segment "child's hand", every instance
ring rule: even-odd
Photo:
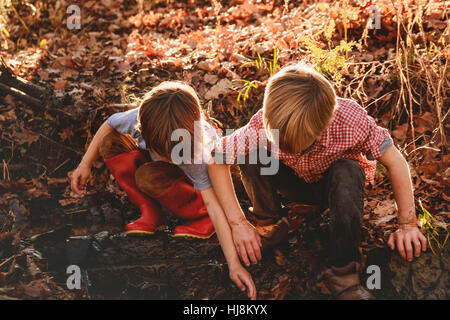
[[[91,172],[91,167],[83,163],[80,163],[78,167],[74,170],[71,176],[71,187],[74,192],[80,195],[83,194],[86,190],[86,185]]]
[[[230,267],[230,277],[231,279],[241,291],[243,291],[247,290],[248,297],[252,300],[256,300],[256,294],[257,294],[255,285],[250,274],[249,273],[239,262],[235,267]]]
[[[389,247],[394,251],[396,246],[397,249],[402,258],[407,260],[411,262],[413,259],[413,246],[414,250],[415,257],[419,257],[421,252],[422,251],[426,251],[427,239],[421,232],[418,227],[414,227],[408,226],[409,227],[400,228],[395,232],[390,235],[388,242]]]
[[[260,259],[262,258],[261,253],[261,245],[262,247],[261,239],[256,229],[249,221],[244,218],[243,220],[236,224],[231,223],[232,227],[232,233],[235,246],[238,253],[241,259],[247,267],[250,265],[250,260],[253,264],[257,264]]]

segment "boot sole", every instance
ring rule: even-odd
[[[126,234],[129,235],[154,235],[156,231],[161,231],[165,230],[166,226],[164,225],[165,226],[160,226],[156,228],[154,232],[148,231],[138,230],[134,230],[126,231]]]
[[[215,230],[214,232],[207,236],[201,236],[189,234],[185,234],[181,233],[175,234],[172,236],[175,238],[186,238],[203,239],[208,239],[214,235],[215,234]]]
[[[156,232],[140,231],[126,231],[126,234],[129,235],[154,235],[155,233]]]

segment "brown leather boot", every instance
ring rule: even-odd
[[[251,216],[250,219],[253,224],[254,224],[257,231],[261,238],[262,246],[263,250],[269,248],[285,241],[288,239],[289,225],[288,219],[285,216],[278,220],[270,219],[265,220],[256,218],[255,216]]]
[[[339,268],[334,266],[324,271],[324,283],[330,292],[334,295],[337,300],[370,300],[374,299],[373,295],[360,284],[359,271],[359,263],[353,261],[347,265]]]

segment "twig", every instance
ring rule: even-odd
[[[8,166],[5,160],[3,158],[3,180],[5,180],[10,181],[10,177],[9,170]],[[6,178],[7,175],[7,180]]]
[[[0,264],[0,268],[2,267],[11,260],[17,256],[15,255],[12,256],[8,258],[4,261],[1,263]]]
[[[63,148],[71,151],[77,154],[78,154],[82,155],[83,153],[72,148],[66,146],[57,142],[50,138],[42,134],[39,134],[40,136],[57,145]]]
[[[69,158],[67,159],[59,165],[53,170],[48,174],[50,174],[54,173],[56,171],[60,168],[66,163],[70,160]]]

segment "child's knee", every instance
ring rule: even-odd
[[[261,174],[260,173],[260,168],[261,166],[257,164],[239,164],[239,168],[241,176],[243,179],[247,179],[248,180],[254,178],[260,178]]]
[[[99,146],[99,154],[103,159],[107,159],[109,154],[109,150],[111,149],[113,137],[112,136],[112,132],[107,134],[101,139]]]
[[[341,159],[336,161],[330,166],[328,183],[329,189],[328,197],[329,201],[329,205],[333,216],[344,224],[349,223],[354,223],[359,220],[363,213],[364,200],[365,175],[363,170],[356,161],[346,159]]]
[[[141,166],[136,170],[135,177],[137,187],[142,191],[150,195],[158,195],[162,193],[171,187],[176,180],[184,176],[183,171],[178,167],[169,163],[161,161],[153,161],[151,162],[147,162]]]
[[[124,136],[117,132],[118,131],[113,130],[104,136],[100,142],[99,147],[99,154],[103,159],[107,159],[122,153],[131,151],[136,149],[131,142],[127,141],[128,137]]]
[[[365,182],[365,176],[364,172],[362,168],[356,161],[348,159],[339,159],[332,163],[329,169],[330,183],[335,184],[355,186],[356,185],[360,186],[364,186]]]

